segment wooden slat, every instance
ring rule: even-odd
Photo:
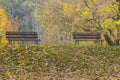
[[[100,36],[102,35],[96,34],[73,34],[73,36]]]
[[[12,41],[37,41],[39,39],[29,38],[10,38],[7,40]]]
[[[86,32],[88,33],[82,32],[78,33],[77,31],[77,33],[73,33],[73,36],[81,36],[79,35],[84,36],[100,36],[102,34],[100,33],[94,33]]]
[[[76,35],[78,36],[72,36],[75,37],[102,37],[100,36],[90,36],[86,35],[88,36]]]
[[[101,39],[74,39],[77,41],[104,41]]]
[[[88,36],[83,37],[79,36],[75,37],[77,36],[74,36],[73,39],[102,39],[100,38],[102,37],[98,36],[93,37],[92,35],[92,37]]]
[[[6,38],[37,38],[37,35],[6,35]]]
[[[37,34],[37,32],[6,32],[6,35],[33,35]]]

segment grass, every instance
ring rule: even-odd
[[[37,46],[25,45],[18,46],[4,45],[0,46],[0,79],[4,80],[8,79],[12,79],[19,80],[17,79],[28,80],[78,80],[82,79],[89,80],[120,80],[120,46],[82,46],[76,45],[78,46],[72,45],[56,45],[58,44],[50,45],[45,44],[47,45],[42,44]]]

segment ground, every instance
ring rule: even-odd
[[[21,79],[19,80],[120,80],[120,46],[98,46],[96,45],[92,46],[68,45],[60,45],[56,44],[52,45],[43,44],[39,45],[24,45],[18,46],[4,45],[0,46],[0,79],[2,80],[6,79],[15,80]]]

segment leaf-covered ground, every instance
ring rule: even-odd
[[[24,45],[20,46],[14,46],[6,45],[8,46],[2,45],[4,46],[0,46],[0,80],[4,80],[8,79],[13,80],[120,80],[120,46],[84,46],[66,45],[50,45],[28,46]]]

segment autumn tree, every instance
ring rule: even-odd
[[[93,31],[91,32],[103,31],[108,33],[110,38],[113,43],[115,42],[116,36],[117,31],[115,18],[117,15],[118,10],[117,9],[117,5],[114,0],[61,0],[56,0],[58,1],[52,0],[53,1],[49,0],[51,1],[45,1],[45,3],[39,8],[38,6],[37,11],[37,15],[43,27],[48,28],[50,26],[54,26],[56,22],[58,24],[56,24],[59,29],[59,31],[60,35],[64,35],[64,31],[66,33],[72,34],[73,31]],[[54,29],[56,28],[51,28],[47,30],[50,31],[50,29]],[[112,4],[114,4],[115,2],[115,5]],[[71,35],[66,35],[69,36]]]
[[[117,10],[116,8],[117,12],[117,13],[114,19],[115,21],[116,19],[115,25],[116,23],[117,33],[118,31],[117,36],[118,38],[120,35],[120,0],[116,0],[117,4]],[[117,40],[115,41],[118,46],[120,43],[119,44],[119,39],[115,39]]]
[[[5,37],[5,30],[8,24],[8,18],[4,9],[2,8],[0,8],[0,43],[2,43],[6,42]]]
[[[44,35],[44,41],[47,42],[53,42],[53,43],[60,40],[58,39],[59,37],[59,33],[60,27],[58,26],[62,25],[58,22],[61,21],[60,11],[58,10],[60,10],[60,6],[58,2],[54,0],[52,1],[48,0],[50,1],[43,1],[45,2],[40,5],[38,3],[37,9],[35,13],[36,19],[37,17],[40,22],[41,27],[42,26],[44,32],[43,37]]]
[[[35,11],[36,0],[28,0],[30,1],[20,0],[6,0],[8,1],[4,0],[0,0],[0,5],[2,5],[2,7],[6,10],[8,15],[9,15],[9,19],[11,19],[11,23],[13,24],[14,30],[15,31],[32,31],[33,27],[34,28],[32,24],[35,22],[32,21],[34,17],[33,15],[34,9]],[[41,1],[39,0],[37,0],[37,1]]]

